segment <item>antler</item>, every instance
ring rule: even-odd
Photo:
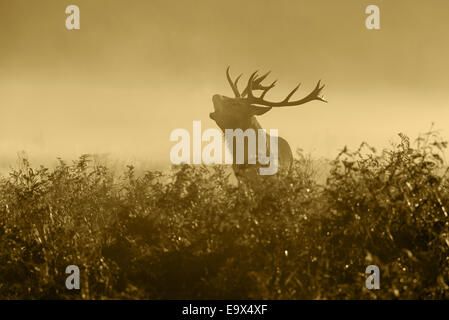
[[[293,101],[289,100],[299,88],[300,84],[293,89],[286,97],[285,99],[279,102],[271,102],[264,99],[266,93],[274,87],[277,81],[278,80],[273,81],[270,85],[266,86],[262,85],[262,81],[265,80],[270,73],[270,71],[261,76],[257,75],[258,70],[250,76],[247,86],[240,95],[237,84],[242,75],[241,73],[233,82],[228,72],[230,68],[228,66],[226,73],[228,81],[236,97],[241,98],[247,101],[251,104],[261,105],[271,107],[283,107],[300,105],[315,100],[324,102],[328,102],[320,95],[325,85],[321,85],[321,81],[319,81],[314,89],[305,97],[301,99]],[[262,93],[258,98],[253,95],[253,90],[262,90]]]
[[[257,77],[257,72],[259,71],[257,71],[252,74],[250,78],[251,82],[251,90],[263,90],[263,92],[260,97],[260,98],[264,99],[263,98],[268,91],[274,87],[277,81],[277,80],[273,81],[269,86],[265,86],[260,83],[272,72],[270,71],[269,71],[265,74],[263,76]],[[247,86],[244,90],[242,94],[242,97],[246,96],[251,97],[253,92],[249,93],[250,89],[249,81]]]
[[[279,102],[273,102],[265,100],[264,101],[264,97],[268,91],[274,87],[277,81],[274,81],[270,86],[264,86],[260,83],[268,76],[269,72],[262,76],[258,77],[256,70],[250,77],[248,81],[248,85],[244,91],[247,95],[246,99],[249,103],[254,104],[272,107],[278,107],[295,106],[299,105],[315,100],[327,102],[321,95],[320,97],[321,92],[325,85],[321,85],[321,81],[319,81],[313,91],[309,93],[306,97],[298,100],[290,101],[290,99],[298,89],[301,85],[299,84],[287,95],[285,99]],[[258,97],[253,96],[253,90],[263,90],[262,94]]]
[[[226,73],[227,79],[236,97],[237,98],[241,98],[241,94],[240,94],[238,89],[237,84],[239,80],[242,75],[241,73],[237,78],[236,78],[234,82],[232,80],[229,74],[230,66],[227,67]]]

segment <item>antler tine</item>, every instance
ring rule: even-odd
[[[287,96],[284,100],[284,101],[288,102],[289,100],[298,89],[300,87],[301,83],[299,83]]]
[[[272,72],[270,71],[261,76],[258,76],[256,70],[250,77],[248,81],[248,85],[242,93],[243,98],[246,94],[247,96],[250,91],[250,95],[253,96],[252,93],[253,90],[262,90],[263,92],[259,98],[263,98],[268,91],[274,87],[277,81],[277,80],[271,83],[270,85],[266,86],[262,85],[262,81],[266,79],[266,77]],[[248,89],[251,88],[250,90]]]
[[[324,96],[319,96],[321,92],[325,86],[324,83],[320,88],[321,80],[319,80],[317,84],[317,85],[314,90],[315,92],[315,96],[316,96],[315,100],[318,100],[327,103],[327,100],[324,99]]]
[[[260,97],[262,99],[263,99],[267,92],[274,87],[277,82],[277,80],[274,81],[270,84],[272,85],[267,86],[264,90]]]
[[[234,82],[232,80],[229,73],[230,67],[229,65],[226,71],[226,73],[227,79],[235,96],[240,99],[241,95],[238,89],[237,84],[239,80],[242,75],[242,74],[239,75]]]
[[[234,82],[234,86],[237,90],[238,92],[238,85],[237,85],[239,80],[242,76],[244,74],[240,74],[235,80]]]
[[[254,82],[255,82],[260,85],[261,85],[261,83],[271,72],[272,71],[268,71],[268,72],[261,76],[256,78],[255,80],[254,78]]]
[[[248,80],[247,86],[242,93],[242,97],[244,97],[245,95],[249,95],[247,96],[253,98],[252,91],[257,89],[255,88],[253,88],[253,83],[257,80],[257,76],[258,70],[256,70],[256,71],[252,73]]]

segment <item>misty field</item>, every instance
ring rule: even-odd
[[[404,134],[398,143],[378,152],[364,143],[355,151],[343,150],[330,166],[326,183],[317,183],[315,163],[306,155],[297,154],[292,174],[281,181],[270,180],[255,187],[239,187],[229,182],[228,173],[222,166],[209,167],[182,165],[173,167],[169,174],[151,170],[139,176],[132,167],[121,173],[93,163],[87,154],[70,165],[62,161],[53,169],[35,168],[24,158],[21,165],[0,179],[0,299],[7,299],[217,299],[412,299],[449,299],[449,192],[448,173],[443,152],[447,145],[435,132],[420,136],[413,144]],[[79,266],[81,273],[81,290],[68,290],[65,286],[65,267],[73,264]],[[373,264],[380,267],[380,290],[367,290],[365,268]]]

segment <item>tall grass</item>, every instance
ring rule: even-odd
[[[417,143],[412,145],[407,137],[401,134],[401,143],[379,152],[365,144],[355,151],[343,150],[333,162],[326,183],[319,185],[314,177],[316,170],[311,159],[300,154],[295,160],[292,174],[281,180],[268,180],[265,184],[248,188],[238,187],[231,183],[224,167],[174,166],[170,173],[150,171],[137,177],[132,166],[119,176],[104,166],[92,163],[86,154],[70,165],[62,161],[53,169],[32,167],[27,160],[0,180],[0,298],[55,298],[106,299],[111,298],[180,299],[184,298],[281,299],[368,299],[449,298],[449,197],[447,168],[442,151],[448,146],[434,131],[418,138]],[[81,291],[65,289],[65,267],[73,263],[81,268]],[[365,286],[365,268],[372,264],[379,266],[381,273],[380,290],[368,290]]]

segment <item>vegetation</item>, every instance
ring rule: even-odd
[[[52,170],[42,167],[35,169],[24,159],[22,165],[0,180],[0,298],[63,299],[108,299],[112,298],[179,299],[227,298],[241,299],[372,299],[449,298],[449,183],[443,152],[447,145],[436,133],[431,132],[418,138],[415,145],[403,134],[400,143],[380,152],[364,144],[354,152],[345,150],[334,160],[326,183],[320,186],[314,178],[315,171],[310,158],[300,154],[295,160],[293,173],[281,181],[270,179],[263,184],[237,187],[228,181],[227,172],[223,167],[175,166],[169,174],[152,170],[141,176],[136,175],[132,166],[119,177],[105,166],[93,164],[90,157],[85,155],[70,165],[62,161]],[[81,268],[81,290],[66,290],[65,285],[65,267],[74,264]],[[365,289],[366,267],[373,264],[381,269],[380,290]]]

